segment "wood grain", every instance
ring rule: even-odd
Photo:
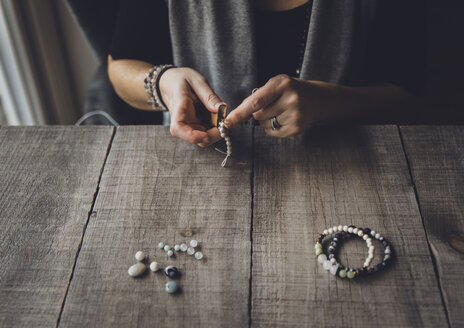
[[[120,127],[117,131],[104,171],[95,207],[88,226],[59,327],[243,327],[248,325],[249,279],[250,271],[251,169],[251,130],[234,130],[232,137],[234,153],[227,168],[220,168],[224,156],[213,149],[202,149],[171,136],[167,127]],[[145,250],[152,260],[156,259],[162,266],[175,265],[182,271],[182,278],[178,281],[183,291],[176,295],[168,295],[164,290],[167,278],[164,274],[150,272],[141,278],[135,279],[128,276],[126,269],[135,262],[134,255],[137,250]],[[200,262],[182,252],[175,258],[169,258],[155,246],[161,241],[174,245],[192,238],[199,240],[206,259]],[[193,237],[183,237],[188,230],[194,231]]]
[[[415,184],[426,231],[437,267],[441,286],[450,321],[452,327],[464,327],[464,219],[464,127],[452,126],[433,127],[429,126],[421,127],[401,127],[405,147]]]
[[[294,140],[281,140],[264,136],[261,132],[255,132],[253,242],[252,265],[252,308],[251,323],[253,327],[301,326],[314,327],[327,327],[387,325],[391,327],[445,327],[447,322],[426,239],[398,132],[395,126],[340,128],[314,130],[305,136]],[[369,227],[382,233],[393,245],[397,259],[389,270],[361,280],[349,281],[336,278],[328,273],[317,263],[314,253],[314,241],[318,233],[327,227],[341,224],[352,224],[362,227]],[[363,241],[351,243],[342,249],[342,260],[359,258],[348,265],[361,265],[367,253]]]
[[[73,268],[74,263],[93,200],[100,174],[111,138],[113,130],[108,127],[7,127],[1,127],[0,132],[0,234],[0,327],[55,327]]]

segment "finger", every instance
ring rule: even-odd
[[[277,115],[270,116],[272,115],[268,115],[262,116],[266,118],[258,121],[263,128],[267,129],[271,129],[272,125],[271,121],[275,116],[276,118],[278,123],[281,127],[292,124],[291,114],[292,110],[282,110],[280,111],[275,111],[273,112]]]
[[[209,135],[205,132],[199,129],[195,129],[190,125],[186,124],[182,122],[172,122],[170,130],[172,135],[182,139],[191,143],[197,144],[201,143],[208,144],[210,143],[210,139]]]
[[[292,137],[296,135],[297,134],[296,130],[289,126],[282,126],[281,128],[274,130],[273,130],[270,128],[266,128],[265,131],[266,135],[274,137],[283,138]]]
[[[197,78],[189,80],[191,87],[197,96],[203,104],[209,111],[213,112],[217,112],[220,105],[224,103],[216,94],[209,85],[207,81],[204,77],[200,76]]]
[[[206,131],[210,139],[211,140],[207,143],[204,143],[206,147],[217,142],[222,139],[219,131],[216,127],[215,127]]]
[[[285,112],[285,111],[289,109],[287,105],[285,103],[283,97],[281,97],[276,101],[268,106],[257,111],[257,112],[253,113],[253,118],[259,121],[269,120],[270,119],[276,116],[278,116]]]
[[[242,122],[248,121],[251,117],[253,113],[263,108],[268,106],[281,96],[282,92],[283,92],[281,88],[279,88],[280,83],[274,79],[270,79],[264,86],[260,88],[254,93],[248,97],[235,109],[228,115],[225,121],[226,128],[230,128],[239,123]]]

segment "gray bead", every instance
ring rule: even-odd
[[[178,289],[178,284],[174,281],[170,281],[166,283],[166,292],[170,293],[171,294],[175,293]]]
[[[144,273],[146,269],[146,265],[144,263],[140,262],[138,262],[130,267],[128,270],[128,274],[132,277],[137,277]]]

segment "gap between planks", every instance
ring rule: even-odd
[[[411,165],[406,151],[405,144],[403,136],[401,129],[399,125],[397,125],[397,128],[403,152],[409,173],[411,183],[413,188],[416,201],[418,207],[418,211],[420,216],[422,225],[425,233],[425,236],[429,252],[431,257],[435,275],[439,288],[441,300],[444,308],[445,316],[447,321],[448,327],[451,327],[449,311],[446,305],[444,297],[443,288],[439,275],[438,268],[435,256],[432,250],[431,245],[428,234],[425,224],[424,217],[422,211],[414,177],[412,173]]]
[[[251,163],[250,186],[251,207],[250,230],[250,269],[249,276],[250,274],[249,283],[249,287],[248,314],[249,318],[248,327],[251,328],[252,322],[252,306],[253,308],[252,299],[252,288],[253,266],[253,228],[254,206],[254,170],[255,158],[254,154],[255,146],[255,135],[254,137],[255,130],[255,126],[252,126],[251,135]]]
[[[117,127],[113,127],[112,134],[107,148],[105,156],[99,175],[95,191],[88,215],[87,219],[83,228],[81,236],[76,254],[73,265],[72,270],[66,289],[61,306],[56,325],[55,327],[59,327],[60,322],[61,318],[65,305],[68,294],[69,288],[71,284],[79,255],[81,250],[85,234],[91,217],[93,213],[95,203],[98,196],[101,181],[104,170],[108,157],[109,156],[115,135],[116,135]]]

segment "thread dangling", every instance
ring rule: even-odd
[[[221,136],[226,142],[227,150],[226,156],[221,165],[223,168],[226,164],[228,159],[231,155],[232,153],[232,149],[230,137],[225,134],[224,127],[224,123],[225,122],[221,121],[218,128]]]

